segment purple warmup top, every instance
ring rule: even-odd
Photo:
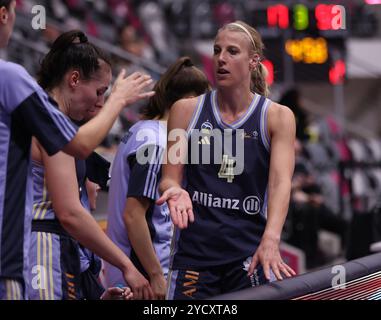
[[[13,63],[0,60],[0,278],[9,278],[17,280],[24,284],[27,282],[29,239],[31,231],[33,196],[33,188],[30,155],[31,137],[35,136],[51,156],[63,148],[75,135],[77,130],[66,116],[61,113],[56,107],[56,103],[50,98],[22,66]]]

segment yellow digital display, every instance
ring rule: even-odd
[[[292,58],[294,62],[300,62],[310,64],[324,64],[328,59],[328,47],[327,40],[321,37],[317,38],[306,37],[301,39],[290,39],[286,41],[285,46],[285,50]]]

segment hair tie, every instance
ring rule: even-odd
[[[230,25],[235,26],[239,28],[245,32],[248,36],[251,41],[254,48],[255,50],[256,48],[255,43],[253,38],[249,31],[242,25],[238,23],[229,23],[228,26]]]
[[[187,67],[191,67],[194,66],[194,65],[191,60],[191,59],[188,58],[184,60],[183,65]]]
[[[76,34],[72,42],[73,44],[77,44],[88,43],[88,39],[86,35],[84,33],[80,32],[81,33]]]

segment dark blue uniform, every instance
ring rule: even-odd
[[[222,121],[217,104],[216,90],[199,98],[199,102],[189,125],[188,165],[186,165],[184,186],[192,199],[195,221],[186,229],[177,232],[173,255],[171,280],[168,295],[170,299],[202,298],[236,290],[262,283],[264,279],[262,270],[257,270],[252,280],[247,277],[247,267],[259,244],[266,225],[267,207],[267,191],[270,157],[270,143],[267,131],[267,111],[271,101],[256,94],[245,115],[233,123],[227,124]],[[210,155],[210,164],[205,162]],[[231,147],[226,143],[231,140]]]

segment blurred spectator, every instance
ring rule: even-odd
[[[120,30],[119,35],[119,39],[121,48],[130,53],[139,57],[149,59],[153,59],[154,55],[153,50],[149,46],[138,34],[135,28],[130,25],[124,25]]]
[[[172,63],[177,59],[179,55],[177,46],[178,44],[167,24],[165,18],[163,10],[156,1],[143,1],[137,9],[137,11],[145,30],[150,37],[152,41],[154,47],[158,54],[158,58],[161,64],[168,65]]]
[[[219,28],[228,23],[232,22],[236,20],[236,17],[234,8],[231,4],[226,2],[222,2],[215,5],[213,15],[214,13],[214,18],[217,24],[218,29]]]
[[[295,146],[295,151],[296,155],[295,162],[295,169],[292,184],[292,188],[289,213],[287,219],[286,230],[284,234],[284,240],[288,243],[300,248],[305,252],[307,268],[313,268],[328,262],[324,252],[319,249],[319,230],[324,229],[332,232],[338,235],[341,240],[341,247],[345,249],[347,241],[348,225],[346,221],[332,212],[324,203],[324,198],[321,192],[321,188],[316,178],[316,174],[312,166],[303,153],[303,147],[300,141],[296,139]]]
[[[61,32],[58,28],[51,24],[47,23],[46,25],[46,29],[43,30],[43,38],[48,46],[50,47],[53,43],[58,37],[61,33]]]
[[[140,37],[135,28],[129,25],[124,25],[119,32],[119,43],[121,48],[127,52],[135,56],[143,58],[153,58],[154,54],[152,50],[146,42]],[[127,130],[130,126],[139,120],[139,112],[142,106],[148,102],[144,100],[141,100],[134,104],[130,108],[126,108],[120,115],[120,130],[119,130],[121,134]],[[131,74],[136,71],[148,74],[150,73],[142,67],[124,60],[119,60],[117,63],[117,73],[123,68],[127,70],[127,74]]]
[[[296,137],[301,141],[308,140],[309,137],[307,133],[308,120],[306,111],[302,108],[300,98],[300,94],[297,88],[291,88],[284,93],[280,99],[279,103],[288,107],[292,110],[295,116],[296,120]]]

